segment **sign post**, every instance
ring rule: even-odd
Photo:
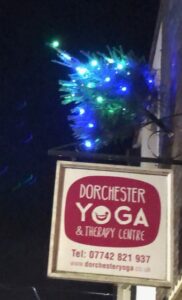
[[[171,285],[172,279],[172,219],[173,215],[172,198],[172,170],[156,169],[146,170],[142,168],[88,163],[57,161],[57,164],[51,232],[48,272],[49,277],[57,278],[110,283],[155,286],[167,287]]]

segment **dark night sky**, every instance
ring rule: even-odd
[[[55,163],[47,155],[47,150],[52,147],[72,142],[71,134],[66,117],[69,108],[60,106],[58,90],[58,79],[65,75],[64,69],[50,61],[57,55],[45,44],[55,38],[61,39],[62,47],[72,54],[78,55],[79,50],[94,51],[105,51],[106,45],[113,46],[122,45],[125,52],[133,50],[137,56],[144,56],[148,59],[153,36],[159,3],[159,0],[77,0],[27,1],[23,0],[15,1],[1,0],[0,9],[0,38],[1,42],[0,53],[0,185],[1,200],[0,225],[1,230],[0,263],[1,268],[0,277],[0,282],[37,282],[46,278],[47,250],[49,235]],[[17,264],[21,265],[17,270]]]
[[[0,54],[1,64],[1,100],[4,114],[14,114],[15,106],[25,101],[28,106],[28,110],[27,114],[29,125],[35,134],[40,143],[47,147],[54,145],[59,145],[69,141],[70,136],[64,137],[62,130],[64,125],[68,131],[68,125],[66,119],[67,108],[60,107],[57,81],[63,74],[64,70],[50,61],[57,56],[45,44],[55,38],[59,38],[62,42],[63,48],[74,54],[78,54],[79,50],[98,51],[105,51],[106,45],[113,46],[122,45],[125,52],[132,50],[139,56],[144,56],[148,58],[157,14],[158,0],[149,0],[145,1],[139,0],[99,0],[101,1],[91,0],[29,1],[25,1],[21,0],[14,3],[6,0],[1,1],[1,19],[2,25],[0,26],[1,46]]]

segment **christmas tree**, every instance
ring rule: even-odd
[[[73,57],[65,51],[59,49],[59,44],[55,41],[52,45],[57,51],[59,59],[56,62],[69,69],[68,80],[59,80],[60,90],[63,104],[70,104],[70,114],[68,118],[74,136],[80,149],[84,149],[92,151],[96,151],[101,148],[112,143],[123,143],[127,138],[132,136],[135,129],[141,126],[146,118],[146,113],[153,105],[156,101],[157,89],[154,82],[155,74],[144,61],[143,59],[137,59],[132,53],[125,55],[121,47],[117,48],[107,48],[107,54],[99,53],[89,53],[81,52],[83,60]]]

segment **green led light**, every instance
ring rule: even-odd
[[[100,104],[104,102],[104,98],[102,96],[98,96],[96,99],[99,104],[100,102]]]
[[[91,61],[91,65],[94,67],[98,65],[98,61],[94,59]]]
[[[114,59],[112,58],[106,58],[108,62],[108,63],[113,64],[114,63]]]
[[[81,75],[85,75],[88,71],[88,69],[84,67],[80,66],[79,65],[76,69],[77,72]]]
[[[126,68],[126,60],[122,59],[121,62],[120,61],[117,65],[117,69],[119,70],[122,70]]]
[[[57,48],[61,45],[60,44],[58,40],[54,40],[51,44],[52,48],[56,49]]]
[[[96,86],[94,82],[89,82],[87,85],[88,88],[95,88],[95,86]]]

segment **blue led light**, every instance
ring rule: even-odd
[[[93,123],[89,123],[88,126],[89,128],[93,128],[94,126],[94,124]]]
[[[125,92],[129,89],[125,86],[122,86],[121,89],[121,91]]]
[[[110,82],[111,78],[110,77],[106,77],[105,80],[105,82]]]
[[[150,79],[148,80],[149,84],[152,84],[154,82],[152,81],[154,80]]]
[[[79,108],[79,112],[81,116],[82,115],[85,113],[85,109],[83,108]]]
[[[125,66],[121,63],[118,63],[117,65],[117,69],[122,70],[124,67]]]
[[[84,144],[86,148],[89,148],[89,150],[92,146],[92,144],[90,140],[86,140]]]

